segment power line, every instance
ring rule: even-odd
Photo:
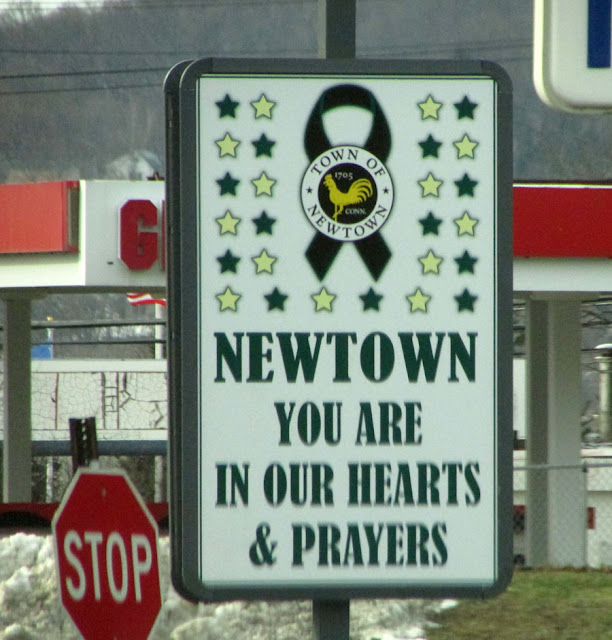
[[[37,73],[9,74],[0,75],[0,81],[21,80],[43,80],[59,78],[82,77],[87,77],[109,75],[127,74],[168,73],[173,64],[161,67],[148,67],[121,69],[92,69],[76,71]],[[68,91],[79,90],[79,88],[68,88],[26,90],[8,91],[2,91],[0,95],[34,93],[43,93],[57,91]],[[295,50],[280,53],[276,52],[276,56],[287,57],[294,57],[308,52]],[[243,57],[266,56],[272,52],[260,52],[243,52]],[[197,57],[204,57],[211,54],[203,54]],[[146,86],[144,85],[133,85],[136,86]]]
[[[0,48],[0,54],[35,55],[80,55],[93,56],[102,55],[106,56],[153,55],[187,55],[192,56],[192,53],[185,50],[141,50],[137,51],[131,50],[90,50],[52,49],[10,49]]]
[[[17,74],[5,75],[0,75],[0,80],[29,79],[43,79],[65,77],[76,77],[98,75],[141,73],[166,73],[169,71],[168,67],[154,67],[150,68],[139,68],[119,69],[97,70],[88,70],[60,72],[38,73]]]
[[[177,2],[157,1],[138,2],[110,1],[95,1],[89,2],[85,0],[69,2],[57,2],[53,0],[36,0],[29,6],[24,6],[14,0],[0,1],[0,12],[13,10],[22,11],[36,15],[37,6],[47,12],[51,10],[72,9],[94,9],[100,11],[135,11],[183,8],[214,9],[235,5],[246,6],[253,5],[257,6],[282,5],[313,5],[312,0],[185,0]]]
[[[394,45],[391,49],[403,49],[409,51],[440,50],[448,50],[452,51],[461,50],[488,49],[495,48],[495,49],[522,48],[528,47],[531,48],[533,43],[531,39],[509,40],[502,40],[489,39],[485,40],[472,40],[468,41],[462,40],[439,42],[440,43],[422,42],[410,45]]]
[[[531,50],[533,46],[531,42],[514,42],[500,43],[493,41],[483,42],[449,43],[413,45],[404,45],[400,44],[391,46],[382,47],[376,46],[364,47],[363,50],[368,51],[387,54],[414,55],[427,55],[433,53],[477,52],[486,51],[505,52],[510,53],[514,50],[520,50],[524,49]]]
[[[147,73],[166,73],[170,70],[168,66],[162,67],[148,67],[121,69],[92,69],[76,71],[37,73],[7,74],[0,75],[0,81],[9,80],[48,79],[66,77],[81,77],[118,74]],[[450,44],[443,45],[430,47],[425,51],[410,47],[404,47],[400,45],[383,50],[371,48],[379,56],[384,56],[396,53],[428,55],[432,52],[441,52],[454,49]],[[143,55],[190,55],[188,51],[176,52],[147,51],[149,52],[129,52]],[[495,56],[497,60],[516,61],[531,58],[531,52],[527,55],[513,55],[507,56],[501,55]],[[484,47],[474,44],[459,47],[453,50],[467,52],[478,52]],[[254,55],[266,55],[266,52],[252,52],[243,54],[244,58]],[[284,55],[304,54],[304,51],[284,52]],[[524,47],[527,45],[509,44],[504,47]],[[72,56],[77,52],[65,50],[61,52]],[[108,52],[108,54],[119,55],[124,55],[118,52]],[[78,52],[87,55],[95,55],[90,52]],[[211,54],[200,54],[195,57],[204,57]],[[43,52],[33,52],[21,51],[22,54]],[[6,53],[6,50],[0,50],[0,53]]]
[[[157,88],[161,91],[162,86],[161,83],[146,83],[144,84],[132,84],[105,86],[83,87],[28,90],[6,91],[0,91],[0,97],[8,96],[27,95],[34,95],[54,93],[77,92],[108,91],[112,91],[126,89],[132,89]]]
[[[67,78],[70,77],[87,77],[118,74],[145,73],[162,73],[166,74],[170,69],[171,65],[166,67],[134,69],[92,70],[68,72],[29,74],[0,75],[0,80],[17,80]],[[135,88],[143,88],[148,87],[161,86],[161,83],[147,83],[145,84],[131,84],[111,86],[47,88],[23,90],[0,91],[0,95],[18,95],[52,93],[80,91],[96,91],[108,89]],[[530,55],[523,56],[496,57],[496,60],[508,62],[532,59]],[[245,53],[245,57],[249,55]]]
[[[478,51],[484,49],[504,50],[513,49],[531,49],[533,45],[532,40],[528,39],[509,40],[502,40],[486,39],[488,40],[454,41],[448,41],[440,43],[424,42],[413,44],[401,44],[385,47],[386,52],[398,51],[396,52],[421,54],[432,51],[440,52],[447,51]],[[189,51],[166,50],[156,49],[135,51],[131,50],[54,49],[0,48],[0,53],[32,55],[45,55],[49,54],[56,55],[175,55],[179,53],[193,54]],[[380,47],[365,47],[364,50],[381,51]]]

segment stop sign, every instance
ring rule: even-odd
[[[77,471],[53,519],[53,529],[62,603],[86,640],[147,640],[161,607],[161,598],[158,559],[158,536],[157,525],[127,476],[122,472],[100,472],[82,468]]]

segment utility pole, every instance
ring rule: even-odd
[[[356,26],[356,0],[319,0],[319,29],[318,38],[319,58],[351,59],[355,58]],[[350,614],[350,600],[314,600],[313,605],[313,640],[349,640]]]

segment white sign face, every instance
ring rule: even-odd
[[[603,110],[612,108],[611,24],[611,0],[534,0],[534,64],[533,71],[535,87],[541,99],[551,106],[568,111],[585,110]]]
[[[320,75],[213,74],[200,76],[196,85],[197,122],[198,278],[199,440],[198,444],[200,580],[211,594],[239,588],[317,591],[322,588],[440,588],[446,586],[491,590],[499,583],[499,468],[498,309],[500,280],[497,231],[500,216],[497,187],[497,81],[489,76],[431,77]]]

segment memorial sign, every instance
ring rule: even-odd
[[[311,61],[199,60],[168,80],[171,169],[168,200],[170,267],[169,287],[173,481],[173,573],[180,590],[200,599],[248,597],[357,597],[382,595],[485,594],[501,590],[511,574],[511,188],[510,82],[497,66],[481,63],[411,63],[380,61]]]

